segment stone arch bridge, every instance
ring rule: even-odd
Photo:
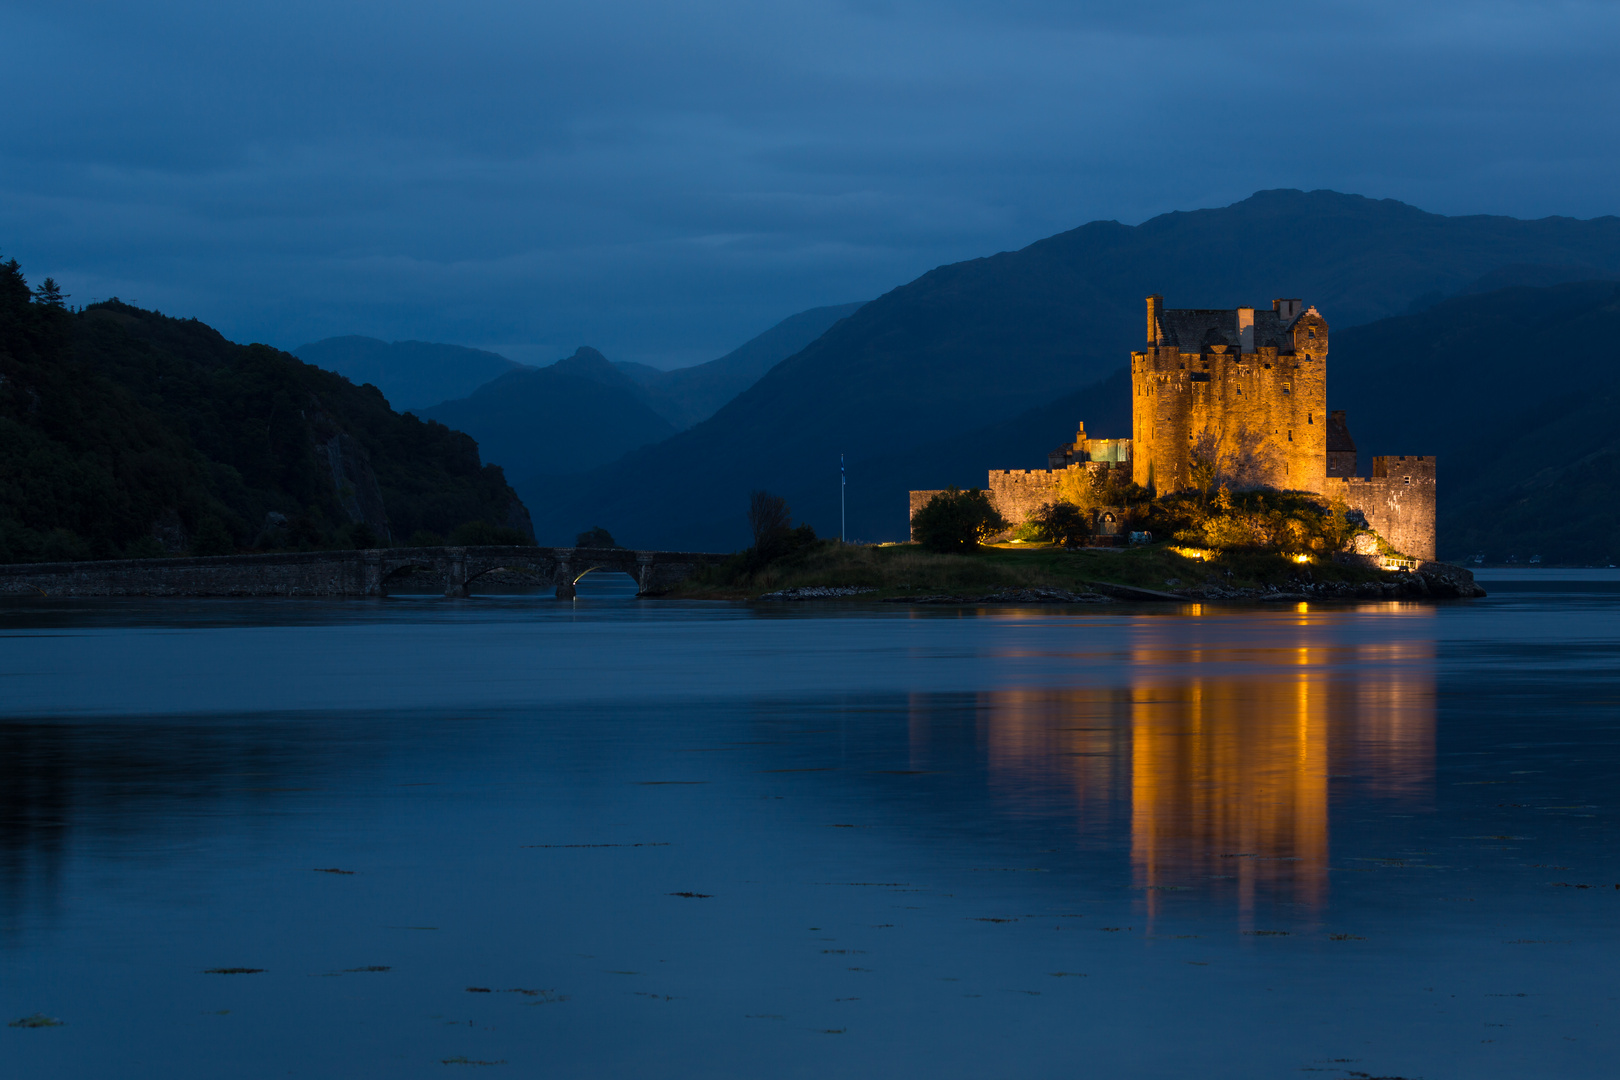
[[[554,588],[558,597],[573,597],[575,581],[590,571],[626,573],[635,579],[641,596],[658,596],[697,571],[727,559],[723,554],[619,549],[620,548],[468,547],[399,548],[161,559],[0,565],[0,595],[97,596],[382,596],[429,576],[447,597],[465,597],[478,579],[495,570],[523,570],[535,575],[536,584]]]

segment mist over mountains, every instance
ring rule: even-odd
[[[492,379],[524,366],[492,352],[455,345],[417,341],[386,342],[368,337],[353,335],[325,339],[294,348],[291,353],[310,364],[344,376],[356,385],[372,384],[380,389],[392,408],[401,412],[421,410],[444,401],[464,397]]]
[[[638,385],[594,349],[582,347],[572,356],[544,368],[520,368],[485,384],[469,396],[421,410],[421,416],[472,434],[485,461],[512,463],[512,468],[570,473],[593,467],[674,435],[677,430],[645,401]]]
[[[541,368],[517,366],[464,397],[417,410],[422,415],[474,435],[486,460],[509,463],[513,469],[532,475],[566,474],[596,467],[670,436],[707,417],[783,359],[796,352],[861,304],[815,308],[794,315],[717,360],[668,372],[636,364],[611,362],[596,349],[582,345],[573,355]],[[459,363],[462,357],[446,352],[445,360]]]
[[[729,550],[747,542],[742,503],[752,487],[777,491],[822,534],[837,534],[839,517],[838,455],[849,456],[849,535],[874,540],[904,537],[907,489],[982,484],[988,467],[1042,467],[1046,449],[1072,434],[1075,419],[1097,435],[1128,435],[1128,394],[1122,409],[1107,384],[1144,337],[1143,296],[1159,292],[1170,306],[1216,307],[1266,303],[1277,296],[1301,297],[1319,308],[1338,332],[1454,294],[1493,273],[1620,274],[1620,219],[1444,217],[1405,204],[1327,191],[1265,191],[1226,208],[1166,214],[1134,227],[1098,221],[1011,252],[941,267],[867,304],[767,374],[707,420],[643,453],[573,478],[548,478],[509,468],[544,537],[564,537],[585,523],[605,525],[628,544]],[[1070,395],[1080,412],[1052,431],[1039,416]],[[1393,450],[1422,453],[1431,437],[1416,424]],[[1349,372],[1336,344],[1329,393],[1334,404]]]
[[[621,362],[614,365],[647,391],[649,403],[676,427],[683,430],[703,421],[765,374],[778,363],[806,347],[842,319],[858,310],[865,302],[813,308],[789,317],[721,358],[703,364],[666,371],[639,364]]]

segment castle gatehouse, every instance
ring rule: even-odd
[[[1356,476],[1357,453],[1344,411],[1327,411],[1328,323],[1318,311],[1296,299],[1275,299],[1270,309],[1167,309],[1159,295],[1146,299],[1146,347],[1131,354],[1132,437],[1089,439],[1082,423],[1074,441],[1050,451],[1046,470],[990,470],[986,490],[1002,515],[1016,525],[1025,522],[1040,505],[1061,499],[1064,487],[1080,479],[1076,472],[1122,471],[1139,487],[1161,496],[1196,487],[1195,466],[1214,470],[1215,482],[1236,490],[1273,489],[1340,498],[1394,548],[1419,561],[1435,559],[1435,459],[1431,456],[1373,456],[1370,477]],[[916,490],[910,500],[913,515],[936,493]],[[1110,507],[1094,510],[1099,522]]]

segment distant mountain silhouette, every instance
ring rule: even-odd
[[[815,308],[793,315],[719,359],[689,367],[666,371],[639,364],[621,362],[614,365],[648,392],[648,402],[677,428],[685,429],[703,420],[755,382],[778,363],[803,349],[836,323],[859,309],[865,302]]]
[[[1329,407],[1346,409],[1365,474],[1373,454],[1410,453],[1438,455],[1439,542],[1442,555],[1461,559],[1482,551],[1495,562],[1513,553],[1523,562],[1536,553],[1548,561],[1608,564],[1620,557],[1620,426],[1613,420],[1620,393],[1620,283],[1595,281],[1458,296],[1420,312],[1334,333],[1329,372]]]
[[[421,410],[421,415],[472,434],[485,461],[503,465],[511,474],[564,474],[588,469],[675,434],[676,429],[648,405],[641,387],[593,348],[581,347],[571,356],[546,367],[514,370],[478,388],[468,397]]]
[[[291,352],[307,363],[341,374],[357,385],[369,383],[378,387],[395,410],[416,412],[444,401],[465,397],[486,382],[523,366],[492,352],[453,345],[415,341],[386,342],[365,336],[342,336],[302,345]]]
[[[1502,217],[1444,217],[1398,202],[1323,191],[1264,191],[1226,208],[1166,214],[1134,227],[1098,221],[1006,254],[940,267],[860,308],[695,427],[648,452],[561,483],[510,469],[544,536],[563,537],[598,523],[631,544],[726,549],[747,543],[743,504],[751,487],[772,489],[823,534],[838,530],[838,454],[848,454],[851,536],[894,540],[906,535],[906,489],[932,485],[945,467],[919,473],[917,459],[941,461],[968,434],[985,431],[1101,383],[1123,366],[1144,337],[1143,296],[1160,292],[1172,306],[1206,307],[1264,304],[1278,296],[1301,297],[1319,308],[1337,331],[1406,311],[1414,297],[1451,294],[1505,266],[1592,267],[1603,273],[1620,273],[1620,218],[1520,220]],[[1095,414],[1070,418],[1058,430],[1029,428],[1023,462],[1033,465],[1083,417],[1095,435],[1128,434],[1128,428],[1103,429]],[[1020,463],[993,459],[957,482],[982,483],[982,468]],[[1424,441],[1421,428],[1403,434],[1403,446]],[[1455,375],[1466,377],[1467,361],[1457,357]]]

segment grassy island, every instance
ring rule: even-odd
[[[1011,590],[1052,590],[1082,595],[1110,585],[1185,596],[1189,599],[1260,597],[1276,593],[1357,596],[1398,595],[1412,575],[1276,553],[1230,553],[1202,558],[1161,543],[1130,548],[1064,547],[1033,542],[985,546],[953,554],[932,552],[914,544],[866,546],[818,540],[761,565],[743,551],[724,564],[684,582],[674,595],[696,598],[747,600],[782,591],[824,588],[861,588],[868,599],[945,595],[971,597]]]

